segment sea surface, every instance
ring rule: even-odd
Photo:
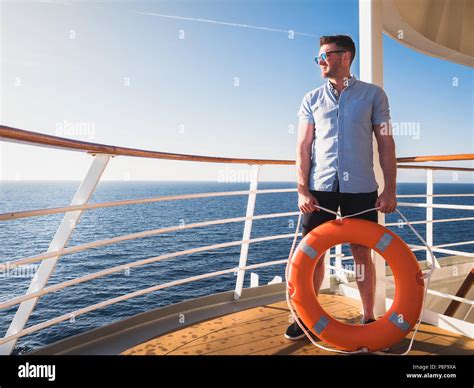
[[[241,248],[237,246],[177,257],[113,274],[43,296],[38,302],[27,324],[30,326],[96,303],[135,291],[168,282],[210,272],[237,267]],[[68,243],[69,247],[126,234],[208,220],[246,216],[247,195],[222,197],[172,201],[89,210],[84,212]],[[239,222],[187,230],[128,241],[61,257],[48,283],[52,285],[119,265],[172,252],[242,239],[244,223]],[[193,298],[234,289],[236,276],[229,274],[157,291],[82,315],[24,337],[18,341],[14,353],[21,354],[59,340],[148,310]],[[56,214],[17,220],[0,222],[0,263],[46,252],[64,214]],[[91,203],[182,194],[248,190],[248,183],[186,182],[129,182],[100,182],[92,198]],[[68,206],[80,182],[21,182],[0,183],[0,213],[41,208]],[[247,265],[288,258],[292,238],[250,244]],[[0,302],[24,294],[38,265],[31,265],[23,271],[10,271],[0,275]],[[434,244],[440,244],[474,240],[472,221],[434,223]],[[297,211],[297,193],[258,194],[255,215]],[[253,221],[252,238],[295,232],[297,216]],[[474,184],[442,183],[434,185],[434,194],[474,193]],[[284,277],[285,264],[249,271],[258,274],[260,285],[268,283],[276,276]],[[471,217],[472,210],[434,209],[434,219]],[[426,183],[398,183],[397,194],[426,194]],[[0,311],[0,335],[4,336],[18,306],[14,306]],[[425,220],[426,208],[399,207],[410,221]],[[474,197],[436,198],[434,203],[474,205]],[[408,243],[421,244],[407,226],[403,228],[390,227]],[[295,184],[290,182],[261,182],[258,189],[295,188]],[[463,245],[449,248],[474,253],[474,245]],[[397,222],[399,218],[397,212],[386,216],[386,222]],[[399,202],[424,202],[425,198],[402,198]],[[426,225],[415,225],[416,229],[424,235]],[[246,272],[244,287],[249,287],[250,273]],[[425,260],[425,252],[416,252],[418,259]],[[344,246],[343,252],[349,254],[348,247]],[[447,255],[435,254],[440,258]]]

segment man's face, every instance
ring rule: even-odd
[[[343,59],[345,55],[350,55],[350,53],[346,52],[344,53],[331,53],[327,54],[326,60],[322,60],[319,64],[321,71],[322,77],[325,78],[333,77],[337,75],[342,65],[343,67]],[[329,44],[325,44],[321,46],[319,52],[318,56],[320,56],[323,52],[327,53],[332,51],[343,50],[334,43]]]

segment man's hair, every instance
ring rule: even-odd
[[[333,43],[337,45],[339,48],[344,49],[350,52],[351,54],[351,65],[355,57],[356,51],[356,50],[354,42],[350,36],[346,35],[336,35],[332,36],[321,36],[320,39],[320,46]]]

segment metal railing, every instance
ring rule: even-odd
[[[296,189],[282,189],[258,190],[259,172],[262,165],[293,165],[293,160],[243,159],[212,157],[154,152],[78,141],[0,126],[0,140],[86,152],[94,156],[93,162],[69,206],[4,213],[0,215],[0,221],[5,222],[11,220],[65,213],[47,252],[37,255],[0,263],[0,272],[31,263],[40,262],[39,267],[25,295],[15,297],[0,303],[0,310],[19,305],[6,334],[0,341],[0,354],[10,354],[19,338],[80,315],[132,298],[166,288],[232,273],[237,273],[234,295],[236,299],[241,298],[246,270],[285,264],[287,258],[248,266],[247,261],[250,244],[258,242],[292,238],[294,233],[275,235],[251,239],[252,221],[256,220],[292,216],[297,216],[299,212],[274,213],[255,216],[254,211],[257,194],[266,194],[296,192]],[[240,191],[177,195],[90,204],[89,201],[112,155],[205,162],[249,164],[253,169],[249,190]],[[232,268],[174,281],[136,291],[83,308],[26,328],[26,324],[39,298],[45,295],[68,287],[132,268],[195,253],[225,248],[233,246],[241,246],[238,266]],[[208,221],[138,232],[70,247],[66,246],[83,212],[87,210],[168,201],[176,201],[242,195],[248,195],[246,216]],[[60,257],[95,248],[157,235],[213,225],[220,225],[244,221],[243,239],[169,253],[120,265],[51,286],[46,285]],[[398,168],[424,168],[427,172],[427,195],[399,195],[398,198],[427,198],[426,203],[399,202],[400,207],[426,207],[426,220],[412,222],[412,224],[426,224],[426,241],[434,252],[474,257],[473,253],[444,248],[470,244],[474,241],[462,241],[439,245],[433,245],[433,224],[440,222],[473,221],[474,217],[438,219],[433,219],[433,209],[474,210],[474,206],[462,205],[434,204],[432,199],[439,197],[474,196],[474,194],[433,194],[433,170],[474,171],[470,168],[427,166],[411,166],[399,165]],[[344,256],[340,245],[333,248],[335,253],[328,252],[324,258],[329,274],[342,283],[348,283],[346,275],[355,273],[343,267],[342,260],[352,259],[352,256]],[[474,160],[474,154],[453,155],[401,158],[397,159],[398,163],[435,161]],[[430,294],[473,305],[473,301],[429,289]],[[327,275],[321,288],[328,288],[331,280]],[[410,245],[413,251],[422,250],[428,251],[425,247]],[[404,223],[390,223],[385,226],[399,226]],[[329,258],[335,258],[335,265],[330,265]],[[427,253],[426,260],[430,260]]]

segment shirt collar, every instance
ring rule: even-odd
[[[348,80],[348,83],[346,87],[347,88],[351,86],[355,83],[357,79],[356,79],[355,75],[351,74],[351,76]],[[328,86],[331,91],[336,97],[339,95],[337,91],[329,80],[328,81]]]

